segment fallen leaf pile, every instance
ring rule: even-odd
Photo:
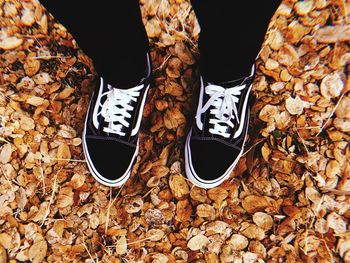
[[[186,177],[184,170],[183,150],[185,137],[193,120],[199,82],[197,38],[200,30],[189,2],[184,0],[158,1],[141,1],[143,19],[152,47],[151,51],[155,80],[147,101],[142,124],[140,153],[131,177],[123,187],[118,189],[105,187],[96,182],[88,172],[82,150],[81,137],[86,111],[95,83],[96,75],[91,60],[83,53],[67,30],[42,8],[37,0],[0,0],[0,262],[245,262],[350,262],[350,231],[348,222],[350,217],[350,79],[348,75],[350,58],[350,2],[335,0],[287,0],[282,3],[272,20],[257,62],[257,74],[253,87],[254,102],[248,141],[244,155],[228,180],[218,187],[208,190],[193,186]]]

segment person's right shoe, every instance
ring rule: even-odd
[[[189,133],[186,141],[185,150],[185,168],[187,176],[194,185],[204,188],[212,188],[218,186],[228,177],[242,155],[249,123],[249,108],[248,101],[255,69],[253,68],[249,77],[227,82],[215,84],[206,82],[201,77],[201,88],[195,123]]]
[[[147,54],[147,68],[145,76],[138,85],[129,89],[118,89],[106,83],[100,77],[100,85],[95,91],[91,99],[86,118],[83,136],[83,147],[88,167],[93,177],[99,182],[106,186],[117,187],[125,183],[131,174],[132,166],[136,159],[138,152],[139,145],[138,136],[142,115],[148,91],[150,86],[151,72],[151,64],[149,54]]]

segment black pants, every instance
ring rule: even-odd
[[[107,0],[92,1],[80,0],[40,0],[44,5],[72,34],[86,54],[91,57],[98,73],[109,83],[119,88],[127,88],[136,84],[144,76],[146,61],[146,53],[148,49],[148,38],[141,17],[138,0],[117,0],[117,9]],[[200,63],[201,74],[210,82],[218,82],[240,78],[248,74],[260,49],[271,17],[280,3],[280,0],[239,1],[233,0],[191,0],[192,5],[199,22],[201,30],[199,39]]]

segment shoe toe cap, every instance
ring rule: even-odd
[[[92,168],[92,172],[101,179],[105,179],[113,181],[117,181],[121,179],[128,171],[133,161],[136,148],[116,141],[110,140],[106,140],[95,138],[86,138],[86,157],[90,167]]]
[[[225,174],[225,173],[240,155],[240,151],[227,145],[222,143],[215,140],[200,140],[192,139],[190,142],[190,148],[191,160],[192,168],[197,176],[204,181],[211,181],[219,178]]]

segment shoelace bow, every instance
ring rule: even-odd
[[[210,133],[222,136],[226,138],[230,138],[230,135],[227,131],[229,125],[232,129],[234,126],[232,119],[236,119],[238,123],[240,122],[236,105],[239,101],[238,97],[246,86],[244,85],[239,86],[235,86],[231,88],[226,88],[217,85],[209,84],[205,89],[205,93],[209,95],[210,99],[206,103],[196,117],[197,118],[201,118],[201,114],[205,113],[211,106],[215,107],[209,111],[213,116],[209,121],[209,123],[213,124],[213,128],[208,129]]]
[[[103,132],[117,134],[124,137],[126,133],[122,131],[124,127],[129,127],[130,123],[125,119],[131,118],[132,115],[128,112],[133,110],[135,108],[129,104],[132,101],[136,102],[139,95],[140,95],[140,90],[144,87],[142,85],[129,89],[125,90],[113,88],[106,92],[101,95],[101,99],[106,96],[104,103],[99,102],[102,110],[97,114],[102,116],[105,122],[109,125],[103,127]]]

